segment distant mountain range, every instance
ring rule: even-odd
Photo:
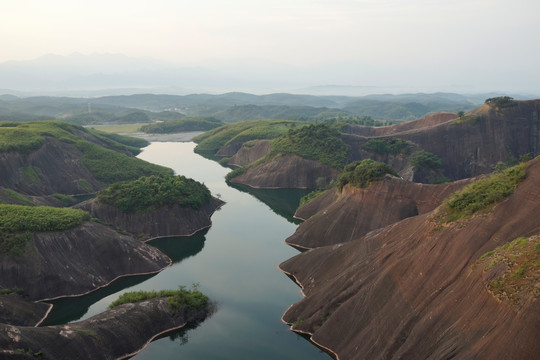
[[[322,66],[318,68],[292,68],[280,65],[259,64],[255,65],[244,65],[240,63],[226,64],[183,66],[150,58],[134,58],[119,54],[98,54],[84,55],[76,53],[66,56],[48,54],[33,60],[21,61],[11,61],[0,63],[0,92],[24,96],[46,95],[92,97],[108,95],[128,95],[144,93],[183,95],[197,93],[221,93],[233,91],[260,93],[286,92],[299,94],[353,96],[360,96],[372,94],[419,92],[435,92],[434,88],[390,85],[389,81],[381,81],[386,77],[384,69],[364,69],[356,64],[343,64],[343,66]],[[474,93],[474,88],[465,86],[447,87],[448,91]],[[520,98],[534,98],[539,96],[521,93]],[[368,85],[351,85],[346,83],[358,83],[358,81],[368,82]]]

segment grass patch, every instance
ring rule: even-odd
[[[496,297],[500,300],[508,300],[514,304],[518,304],[522,303],[524,297],[529,297],[536,298],[540,297],[540,292],[538,285],[540,282],[540,236],[536,235],[529,238],[520,237],[483,255],[476,263],[483,271],[498,271],[494,279],[490,281],[487,285],[488,290]],[[494,266],[501,263],[505,266],[492,270]]]
[[[20,205],[16,205],[0,204],[0,233],[16,233],[30,231],[30,232],[51,231],[60,231],[69,229],[78,226],[84,221],[90,220],[90,215],[86,212],[82,210],[50,207],[46,206],[37,206],[33,207]]]
[[[37,170],[40,168],[30,167],[24,167],[23,170],[24,177],[24,181],[31,182],[39,184],[41,181],[39,178]]]
[[[75,202],[75,201],[72,196],[64,194],[56,193],[52,195],[61,202],[62,206],[67,207],[68,207],[74,204]]]
[[[91,128],[107,133],[116,133],[114,134],[123,133],[132,133],[139,132],[141,128],[145,124],[121,124],[117,125],[100,125],[92,126]]]
[[[193,141],[199,144],[195,148],[195,152],[206,154],[214,154],[220,150],[223,146],[233,142],[246,142],[251,140],[274,139],[287,133],[290,129],[305,125],[305,122],[280,120],[257,120],[253,121],[248,121],[225,125],[206,132],[195,137]]]
[[[161,175],[157,176],[142,177],[132,181],[116,183],[103,190],[98,193],[98,199],[100,202],[114,206],[125,212],[143,212],[155,209],[167,205],[178,205],[195,209],[200,209],[203,204],[208,203],[211,197],[210,192],[206,186],[192,179],[187,178],[183,176]]]
[[[339,177],[337,182],[337,186],[340,191],[347,183],[360,188],[365,188],[372,182],[381,180],[388,174],[395,176],[398,176],[397,172],[389,165],[384,163],[375,161],[371,159],[366,159],[361,161],[357,161],[347,165]]]
[[[22,203],[27,205],[32,206],[34,205],[32,201],[30,199],[23,195],[13,190],[9,189],[4,189],[5,194],[6,194],[9,199],[15,202],[22,202]]]
[[[477,115],[469,114],[471,115],[466,115],[459,117],[456,121],[457,124],[468,123],[476,124],[480,117],[481,116]]]
[[[90,336],[96,340],[97,342],[99,339],[97,333],[94,331],[86,329],[73,329],[74,331]]]
[[[436,217],[442,222],[448,223],[459,219],[468,217],[477,212],[485,209],[492,205],[501,201],[513,193],[518,184],[525,179],[527,166],[526,162],[505,170],[500,173],[494,174],[487,178],[479,180],[465,187],[453,195],[444,202]]]
[[[129,292],[122,294],[119,298],[109,305],[111,309],[117,306],[129,303],[134,303],[159,298],[168,298],[168,304],[171,310],[175,313],[181,313],[186,310],[189,311],[197,311],[206,309],[209,304],[209,298],[201,292],[198,289],[197,285],[194,285],[191,290],[187,290],[184,286],[180,286],[178,290],[142,291]]]
[[[329,191],[326,189],[322,189],[324,190],[316,190],[309,193],[301,198],[299,202],[299,206],[301,206],[305,204],[323,194],[327,191]]]

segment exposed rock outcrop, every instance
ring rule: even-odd
[[[171,206],[164,206],[156,210],[139,213],[140,212],[132,212],[126,213],[115,207],[110,205],[100,203],[98,199],[92,199],[77,205],[76,207],[87,211],[93,216],[108,224],[111,224],[131,233],[143,240],[151,238],[166,236],[188,236],[211,226],[211,214],[225,203],[217,198],[211,197],[210,201],[197,210],[187,207],[182,207],[177,205]]]
[[[233,178],[231,182],[243,184],[256,188],[318,188],[317,179],[322,178],[327,184],[338,176],[338,170],[322,164],[318,161],[306,159],[296,155],[284,155],[256,167],[250,168],[243,174]]]
[[[97,180],[81,162],[82,154],[73,145],[62,142],[54,138],[47,137],[43,145],[37,150],[28,154],[17,152],[0,152],[0,184],[5,187],[27,195],[48,195],[56,193],[69,194],[79,194],[93,192],[106,186]]]
[[[439,206],[444,198],[471,182],[469,179],[451,183],[432,185],[414,183],[392,177],[388,177],[380,181],[370,184],[368,188],[362,189],[347,184],[340,194],[337,189],[332,189],[318,198],[314,199],[314,205],[310,202],[305,205],[308,209],[298,208],[297,213],[307,215],[317,212],[298,227],[295,233],[286,240],[288,244],[304,248],[311,248],[351,241],[371,231],[391,224],[403,219],[425,213]]]
[[[303,253],[281,264],[281,269],[297,279],[307,297],[287,310],[284,318],[295,330],[311,334],[314,341],[336,353],[340,360],[355,359],[489,359],[496,358],[528,360],[536,359],[540,351],[540,304],[537,293],[519,293],[522,300],[518,306],[498,299],[487,290],[487,278],[474,269],[475,262],[484,254],[521,236],[540,234],[540,199],[539,194],[540,174],[540,161],[533,161],[527,171],[527,177],[517,188],[514,193],[487,212],[447,224],[441,224],[432,216],[437,210],[402,220],[347,243],[314,249]]]
[[[227,164],[235,166],[243,166],[248,165],[254,162],[268,154],[271,150],[270,140],[260,140],[249,146],[244,144],[229,160]]]
[[[0,323],[5,323],[18,326],[35,326],[41,322],[51,309],[52,305],[40,302],[31,302],[24,299],[17,294],[12,294],[0,295]]]
[[[170,259],[157,249],[139,241],[128,235],[119,233],[106,226],[91,222],[86,222],[75,228],[67,231],[34,233],[32,241],[28,244],[25,253],[19,256],[0,255],[0,284],[2,288],[18,288],[32,300],[38,300],[83,294],[104,286],[119,277],[138,274],[156,273],[170,264]]]
[[[5,359],[25,359],[25,352],[29,352],[28,358],[35,358],[31,355],[35,353],[46,359],[126,359],[141,351],[153,339],[165,333],[185,326],[187,322],[201,320],[207,315],[206,311],[192,314],[187,312],[178,314],[171,312],[166,299],[162,298],[131,304],[122,305],[85,320],[61,326],[39,327],[24,327],[0,324],[0,358]]]

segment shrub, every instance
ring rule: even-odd
[[[361,188],[366,187],[370,184],[369,183],[383,179],[386,174],[397,176],[399,176],[393,168],[387,164],[370,159],[366,159],[361,161],[357,161],[347,165],[339,176],[337,185],[340,192],[347,183]]]
[[[436,171],[440,169],[442,165],[442,162],[438,156],[432,153],[425,151],[420,151],[411,155],[409,162],[413,167],[415,171],[422,170],[420,169],[432,170]]]
[[[144,291],[129,292],[122,294],[119,298],[109,305],[109,308],[113,308],[120,305],[139,302],[157,298],[168,298],[168,304],[171,310],[175,313],[180,313],[185,310],[190,311],[197,311],[205,309],[209,303],[209,298],[201,292],[200,292],[195,284],[191,290],[187,290],[184,286],[180,286],[178,290]]]
[[[319,124],[305,126],[298,129],[290,129],[287,134],[275,139],[272,143],[273,153],[290,154],[295,154],[304,158],[313,160],[317,160],[324,164],[337,169],[341,169],[345,163],[349,148],[340,138],[340,133],[335,129],[326,124]]]
[[[516,103],[513,98],[508,96],[499,96],[501,97],[497,97],[489,98],[485,100],[485,104],[494,105],[501,108],[512,107],[517,105],[517,101]]]
[[[148,133],[171,133],[193,131],[207,131],[218,127],[224,125],[223,122],[212,117],[190,117],[146,125],[141,127],[141,131]]]
[[[323,189],[325,190],[316,190],[309,193],[301,198],[299,202],[299,206],[301,206],[316,198],[324,193],[329,190]]]
[[[410,146],[406,141],[400,140],[389,140],[375,139],[371,139],[361,147],[361,148],[369,152],[381,155],[388,155],[409,154],[410,150]]]
[[[130,212],[137,211],[142,212],[155,209],[167,205],[177,205],[198,209],[210,200],[211,196],[210,192],[206,186],[192,179],[189,179],[183,176],[160,175],[156,176],[143,177],[127,182],[116,183],[103,190],[98,193],[98,200],[103,203],[115,206],[124,212]]]
[[[494,174],[487,178],[481,179],[467,186],[453,195],[445,201],[442,208],[443,222],[449,222],[472,215],[476,212],[484,209],[493,204],[499,202],[513,193],[518,184],[525,178],[526,174],[527,164],[524,163],[505,170],[503,172]]]

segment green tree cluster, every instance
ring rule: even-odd
[[[441,159],[435,154],[425,151],[420,151],[411,155],[409,162],[413,167],[415,171],[423,169],[436,171],[441,169],[442,163]]]
[[[339,131],[327,124],[318,124],[305,126],[297,129],[290,129],[288,133],[276,139],[272,143],[273,153],[291,154],[295,154],[308,159],[317,160],[324,164],[337,169],[341,169],[345,164],[349,148],[340,137]]]
[[[183,176],[161,175],[152,175],[154,176],[142,177],[132,181],[116,183],[103,190],[98,193],[98,200],[102,203],[114,206],[127,213],[136,211],[143,212],[155,209],[167,205],[176,205],[198,209],[210,200],[211,196],[210,192],[206,186],[192,179],[187,178]]]
[[[357,161],[347,165],[339,176],[337,184],[339,190],[341,191],[343,187],[347,184],[362,188],[367,187],[372,182],[383,179],[386,174],[389,174],[395,176],[399,176],[395,170],[390,165],[370,159],[366,159],[361,161]]]
[[[375,139],[371,139],[361,147],[361,148],[369,152],[381,155],[396,155],[401,154],[406,155],[410,153],[410,145],[406,141],[390,139],[391,140]]]
[[[496,105],[497,107],[504,108],[516,106],[517,104],[512,97],[506,96],[501,96],[499,97],[495,97],[489,98],[485,100],[485,103],[491,105]]]

